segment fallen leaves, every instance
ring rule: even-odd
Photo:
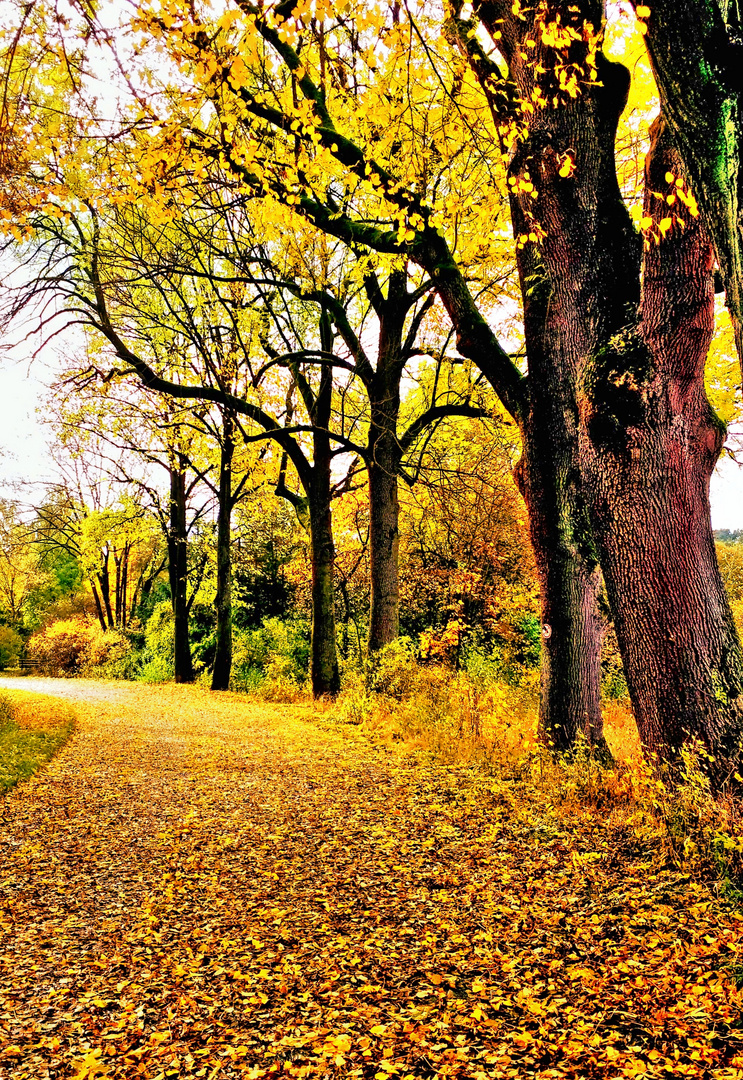
[[[743,917],[684,875],[658,866],[637,838],[588,812],[566,820],[549,806],[549,793],[375,747],[353,732],[319,729],[306,709],[253,706],[233,696],[216,699],[194,688],[100,687],[101,699],[79,707],[82,723],[73,743],[39,776],[10,796],[2,842],[0,1024],[0,1075],[19,1080],[59,1077],[357,1077],[366,1080],[447,1077],[743,1077],[743,1036],[738,989]],[[65,693],[96,693],[95,684],[66,683]]]

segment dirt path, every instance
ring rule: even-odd
[[[736,966],[740,964],[741,921],[700,887],[671,872],[648,872],[647,852],[596,816],[586,815],[573,832],[547,807],[523,806],[510,785],[376,748],[349,731],[318,724],[306,708],[258,705],[196,689],[37,679],[0,680],[0,686],[52,693],[75,703],[80,729],[50,766],[5,801],[0,839],[0,1078],[309,1076],[346,1078],[692,1076],[743,1077]]]

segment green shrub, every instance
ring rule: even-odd
[[[367,663],[367,687],[369,691],[401,701],[409,695],[413,689],[419,672],[417,661],[417,651],[411,639],[406,637],[401,637],[386,645],[371,656]]]
[[[304,620],[283,621],[277,618],[268,618],[259,630],[235,629],[233,639],[233,662],[231,684],[235,690],[277,700],[296,700],[297,689],[303,685],[306,679],[309,660],[309,627]]]
[[[174,667],[173,662],[163,657],[156,656],[144,659],[140,667],[136,677],[139,682],[155,684],[170,681],[174,676]]]
[[[10,627],[6,626],[0,626],[0,670],[3,670],[14,665],[18,659],[23,643],[22,637]]]
[[[175,633],[172,606],[169,600],[161,600],[155,606],[144,628],[144,650],[139,654],[137,671],[134,677],[139,681],[147,683],[158,683],[170,681],[174,676]]]
[[[151,615],[146,624],[144,636],[146,649],[150,658],[161,658],[172,663],[174,659],[174,646],[175,633],[173,613],[171,604],[169,600],[164,600],[156,604]]]
[[[305,620],[298,619],[283,621],[278,618],[267,618],[263,624],[263,630],[267,635],[267,657],[263,666],[266,676],[275,678],[279,677],[288,679],[300,685],[304,683],[308,673],[310,654],[310,628]]]

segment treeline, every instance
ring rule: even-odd
[[[339,496],[333,514],[333,578],[329,610],[319,609],[311,586],[314,550],[306,515],[286,494],[287,470],[282,456],[255,449],[233,459],[227,590],[219,536],[221,505],[211,472],[218,472],[222,448],[202,438],[198,466],[194,438],[189,463],[174,485],[167,469],[132,481],[142,442],[125,454],[117,441],[115,456],[101,452],[107,441],[86,433],[78,421],[71,430],[58,417],[51,422],[63,436],[58,451],[60,478],[35,508],[5,502],[0,560],[0,612],[4,633],[3,667],[11,666],[22,652],[51,674],[92,674],[148,680],[208,681],[213,688],[253,688],[268,675],[301,687],[311,670],[311,628],[318,619],[332,622],[338,667],[360,672],[367,658],[373,594],[370,569],[368,489],[362,485]],[[460,665],[468,651],[488,656],[503,678],[518,683],[538,661],[537,593],[522,506],[510,474],[513,435],[492,421],[466,420],[461,429],[441,424],[429,440],[418,482],[403,492],[395,567],[399,574],[398,624],[402,634],[433,659]],[[109,433],[123,417],[121,400],[108,417]],[[181,589],[174,583],[174,552],[185,574]],[[228,596],[229,624],[225,632],[225,590]],[[186,617],[177,619],[182,602]]]

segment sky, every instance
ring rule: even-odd
[[[0,463],[0,494],[10,497],[16,494],[23,500],[23,493],[13,492],[12,483],[20,479],[38,483],[53,476],[47,446],[51,434],[45,427],[37,411],[42,405],[46,391],[45,380],[51,379],[51,369],[39,359],[29,366],[28,361],[13,360],[6,356],[0,363]],[[728,458],[722,458],[714,475],[711,484],[712,524],[715,529],[743,529],[743,468]]]

